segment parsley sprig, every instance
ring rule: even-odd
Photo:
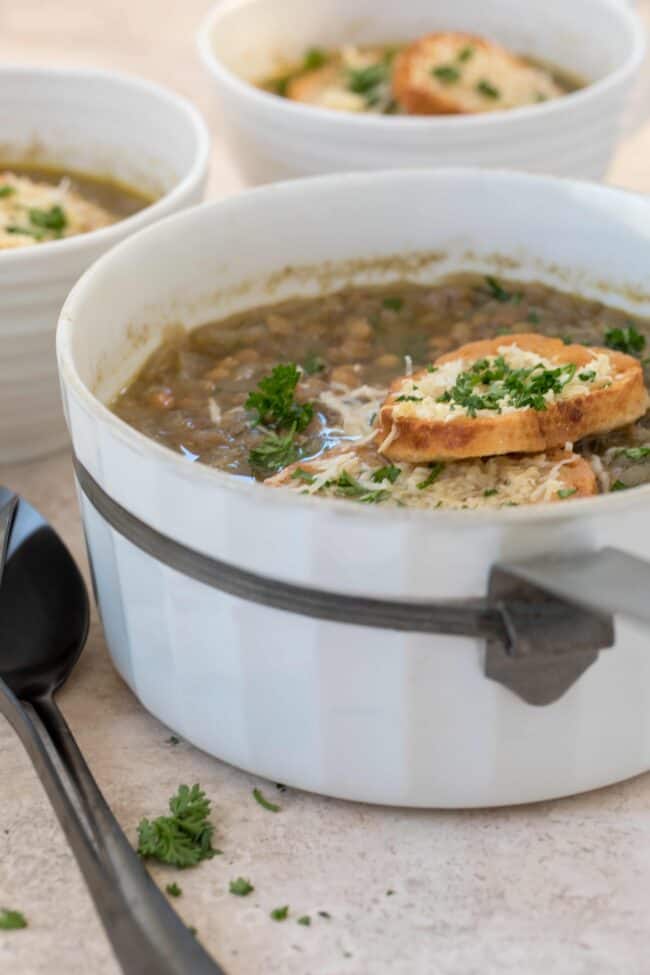
[[[333,487],[337,496],[346,497],[356,500],[362,503],[379,503],[385,500],[389,497],[389,492],[383,489],[371,491],[346,471],[343,471],[338,478],[325,482],[323,488]]]
[[[138,853],[144,858],[151,858],[181,868],[194,866],[203,860],[212,858],[219,852],[212,847],[214,827],[208,820],[211,804],[197,783],[191,787],[182,784],[175,795],[169,801],[170,815],[159,817],[153,820],[143,818],[138,827],[139,844]]]
[[[303,432],[312,420],[315,410],[311,403],[299,403],[294,399],[301,372],[294,363],[276,365],[269,375],[260,380],[256,389],[249,394],[244,407],[254,413],[253,426],[263,425],[271,431],[249,454],[249,462],[253,468],[267,472],[279,470],[298,460],[301,454],[295,440],[296,434]]]
[[[4,908],[0,908],[0,930],[18,930],[27,927],[27,921],[23,914],[19,911]]]
[[[644,351],[646,344],[646,337],[637,331],[633,324],[629,323],[626,327],[620,328],[612,328],[606,331],[604,338],[605,345],[610,349],[630,355],[637,356]]]

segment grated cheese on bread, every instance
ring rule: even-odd
[[[495,43],[471,34],[447,32],[431,34],[417,40],[402,51],[396,58],[392,82],[394,96],[409,114],[472,114],[519,107],[559,97],[564,93],[547,70],[532,65]]]
[[[504,456],[425,466],[402,463],[387,468],[385,461],[373,447],[356,446],[352,448],[336,448],[309,462],[294,464],[264,482],[271,487],[280,487],[319,497],[347,497],[362,503],[377,503],[426,509],[490,509],[575,499],[597,494],[596,478],[590,464],[570,450],[558,450],[547,453],[520,457]]]
[[[115,222],[116,218],[102,207],[85,199],[72,189],[66,179],[57,185],[40,182],[25,176],[19,176],[11,172],[1,172],[0,177],[0,249],[17,249],[43,242],[72,236],[105,227]],[[51,221],[53,207],[59,219]],[[42,216],[34,218],[35,211]]]
[[[539,453],[597,433],[603,433],[637,420],[647,411],[649,400],[640,363],[635,358],[607,349],[565,344],[560,340],[529,333],[478,341],[464,346],[437,359],[433,367],[395,381],[380,410],[377,443],[381,452],[391,460],[415,463],[517,453]],[[497,390],[505,387],[490,383],[491,370],[497,370],[501,362],[510,371],[522,370],[535,378],[552,371],[561,373],[555,387],[520,403],[516,392],[506,392],[496,401]],[[477,385],[465,382],[471,370],[482,371],[488,379]]]

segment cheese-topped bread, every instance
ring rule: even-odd
[[[493,42],[466,33],[434,33],[417,40],[398,55],[395,62],[392,82],[394,96],[409,114],[446,114],[477,113],[519,107],[558,97],[564,94],[548,71],[532,65]]]
[[[533,334],[519,334],[470,343],[437,359],[429,368],[395,381],[379,412],[377,444],[381,453],[390,459],[414,463],[516,453],[536,453],[621,427],[640,418],[649,407],[641,363],[632,357],[609,349],[565,344],[560,340]]]
[[[465,509],[498,508],[574,499],[597,494],[596,476],[588,462],[569,450],[557,450],[543,454],[500,457],[424,465],[403,463],[386,465],[386,461],[370,446],[333,449],[310,462],[294,464],[267,480],[265,484],[317,496],[348,498],[357,502],[434,509]]]

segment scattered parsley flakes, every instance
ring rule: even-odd
[[[25,928],[29,925],[22,912],[5,908],[0,908],[0,930],[17,930]]]
[[[5,184],[0,186],[0,198],[5,198],[16,193],[15,187]]]
[[[620,451],[625,457],[631,460],[636,461],[644,460],[650,456],[650,446],[639,446],[641,447],[624,448]]]
[[[581,381],[588,382],[593,381],[596,377],[596,372],[593,370],[588,370],[579,374],[578,377]]]
[[[438,462],[430,465],[430,472],[426,479],[417,484],[417,490],[424,490],[433,484],[437,479],[443,470],[445,465],[442,463]]]
[[[151,858],[181,868],[191,867],[206,859],[210,859],[218,853],[212,846],[214,827],[208,820],[211,804],[197,783],[191,787],[181,784],[176,795],[169,800],[169,807],[171,815],[159,817],[152,821],[144,817],[138,826],[138,853],[144,858]]]
[[[495,276],[486,275],[484,280],[490,292],[492,298],[501,303],[505,303],[512,302],[516,304],[520,303],[523,295],[520,291],[514,292],[510,292],[504,288]]]
[[[311,917],[308,915],[303,915],[297,919],[297,923],[303,926],[311,926]]]
[[[248,879],[241,877],[239,877],[229,882],[229,891],[232,895],[243,897],[248,895],[255,889]]]
[[[422,402],[423,398],[418,396],[410,395],[401,395],[395,398],[395,402]]]
[[[252,793],[257,803],[268,811],[275,813],[281,811],[281,807],[267,800],[262,793],[260,789],[254,787]]]
[[[171,735],[166,741],[166,743],[171,745],[174,746],[178,745],[180,743],[180,739],[175,735]]]
[[[328,59],[326,52],[317,47],[311,47],[305,53],[303,61],[302,70],[307,71],[315,70],[324,66]]]
[[[476,91],[486,97],[495,100],[500,98],[500,91],[486,79],[481,79],[476,86]]]
[[[168,895],[176,898],[182,895],[182,890],[177,883],[173,882],[173,883],[167,885],[165,889]]]
[[[44,234],[42,232],[32,228],[16,225],[9,225],[5,227],[5,231],[10,234],[17,235],[15,234],[30,236],[39,241],[43,239]]]
[[[398,479],[401,473],[401,469],[394,465],[390,465],[377,469],[372,475],[371,480],[376,483],[381,483],[387,479],[392,485]]]
[[[52,206],[49,210],[44,210],[37,208],[33,208],[29,209],[29,215],[30,223],[37,227],[48,230],[60,235],[67,225],[68,221],[65,212],[60,205],[57,204]]]
[[[403,308],[404,302],[403,298],[396,296],[394,297],[387,297],[383,299],[382,303],[383,307],[387,309],[395,312],[399,312]]]
[[[302,468],[298,466],[293,472],[291,476],[291,480],[299,480],[304,482],[308,484],[312,484],[315,480],[315,476]]]
[[[309,375],[313,375],[325,370],[326,366],[325,360],[321,357],[312,353],[306,357],[303,363],[303,370]]]
[[[378,93],[378,89],[389,81],[390,60],[386,60],[358,69],[349,69],[347,73],[347,88],[351,92],[365,96],[368,104],[372,104]]]
[[[490,489],[485,489],[483,492],[483,497],[486,498],[497,495],[498,493],[498,489],[496,488],[492,488]]]
[[[459,53],[457,58],[460,63],[465,63],[472,58],[475,52],[473,46],[465,46]]]
[[[609,329],[605,332],[604,343],[610,349],[630,355],[636,356],[643,352],[646,346],[646,337],[638,332],[631,322],[627,327]]]
[[[541,320],[540,314],[536,310],[532,310],[528,313],[526,321],[533,324],[539,324]]]
[[[610,490],[612,492],[618,491],[627,490],[629,486],[625,484],[619,479],[615,481]]]
[[[460,80],[461,74],[458,68],[453,65],[440,65],[432,69],[431,74],[441,82],[446,85],[455,83]]]
[[[270,917],[275,921],[283,921],[287,919],[289,912],[289,907],[290,906],[286,905],[281,907],[273,909],[270,913]]]
[[[337,479],[328,481],[323,485],[324,488],[331,487],[336,488],[336,495],[351,498],[357,500],[361,503],[379,503],[387,499],[389,495],[388,491],[382,489],[375,491],[369,490],[346,471],[343,471]]]
[[[565,499],[577,493],[577,488],[574,487],[570,488],[566,488],[558,490],[557,493],[558,498]]]
[[[477,360],[466,370],[459,374],[454,385],[437,398],[437,402],[451,404],[452,411],[456,406],[464,408],[469,416],[475,417],[478,410],[495,411],[500,414],[504,405],[520,409],[531,408],[539,412],[547,410],[546,396],[549,392],[558,395],[573,378],[577,370],[576,364],[570,363],[548,369],[540,363],[529,368],[512,369],[502,355],[492,359],[486,358]],[[477,392],[478,387],[487,387],[483,393]]]

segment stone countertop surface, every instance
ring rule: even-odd
[[[140,817],[159,815],[180,782],[200,782],[212,801],[217,845],[225,854],[184,873],[154,867],[158,883],[179,882],[184,892],[174,905],[231,975],[502,975],[646,975],[650,970],[650,775],[582,797],[504,810],[445,812],[373,808],[275,788],[183,744],[169,744],[169,730],[145,712],[110,665],[99,623],[95,617],[85,653],[60,698],[61,706],[112,808],[132,841]],[[28,759],[8,725],[0,719],[0,905],[22,910],[30,923],[26,930],[0,933],[0,971],[20,975],[116,975],[119,971],[75,863]],[[193,48],[193,33],[209,3],[203,0],[164,5],[151,0],[0,1],[0,60],[16,62],[85,64],[130,71],[162,81],[192,98],[209,117],[209,91]],[[87,572],[68,453],[0,469],[0,481],[25,495],[51,519]],[[650,126],[624,142],[610,176],[615,183],[650,190]],[[211,196],[238,189],[237,173],[222,152],[216,132]],[[239,875],[250,878],[256,890],[245,900],[228,894],[228,881]],[[256,784],[283,807],[278,815],[265,811],[251,797]],[[269,911],[289,903],[292,916],[282,924],[270,920]],[[295,923],[302,913],[313,916],[310,928]],[[616,733],[603,717],[603,734]]]

